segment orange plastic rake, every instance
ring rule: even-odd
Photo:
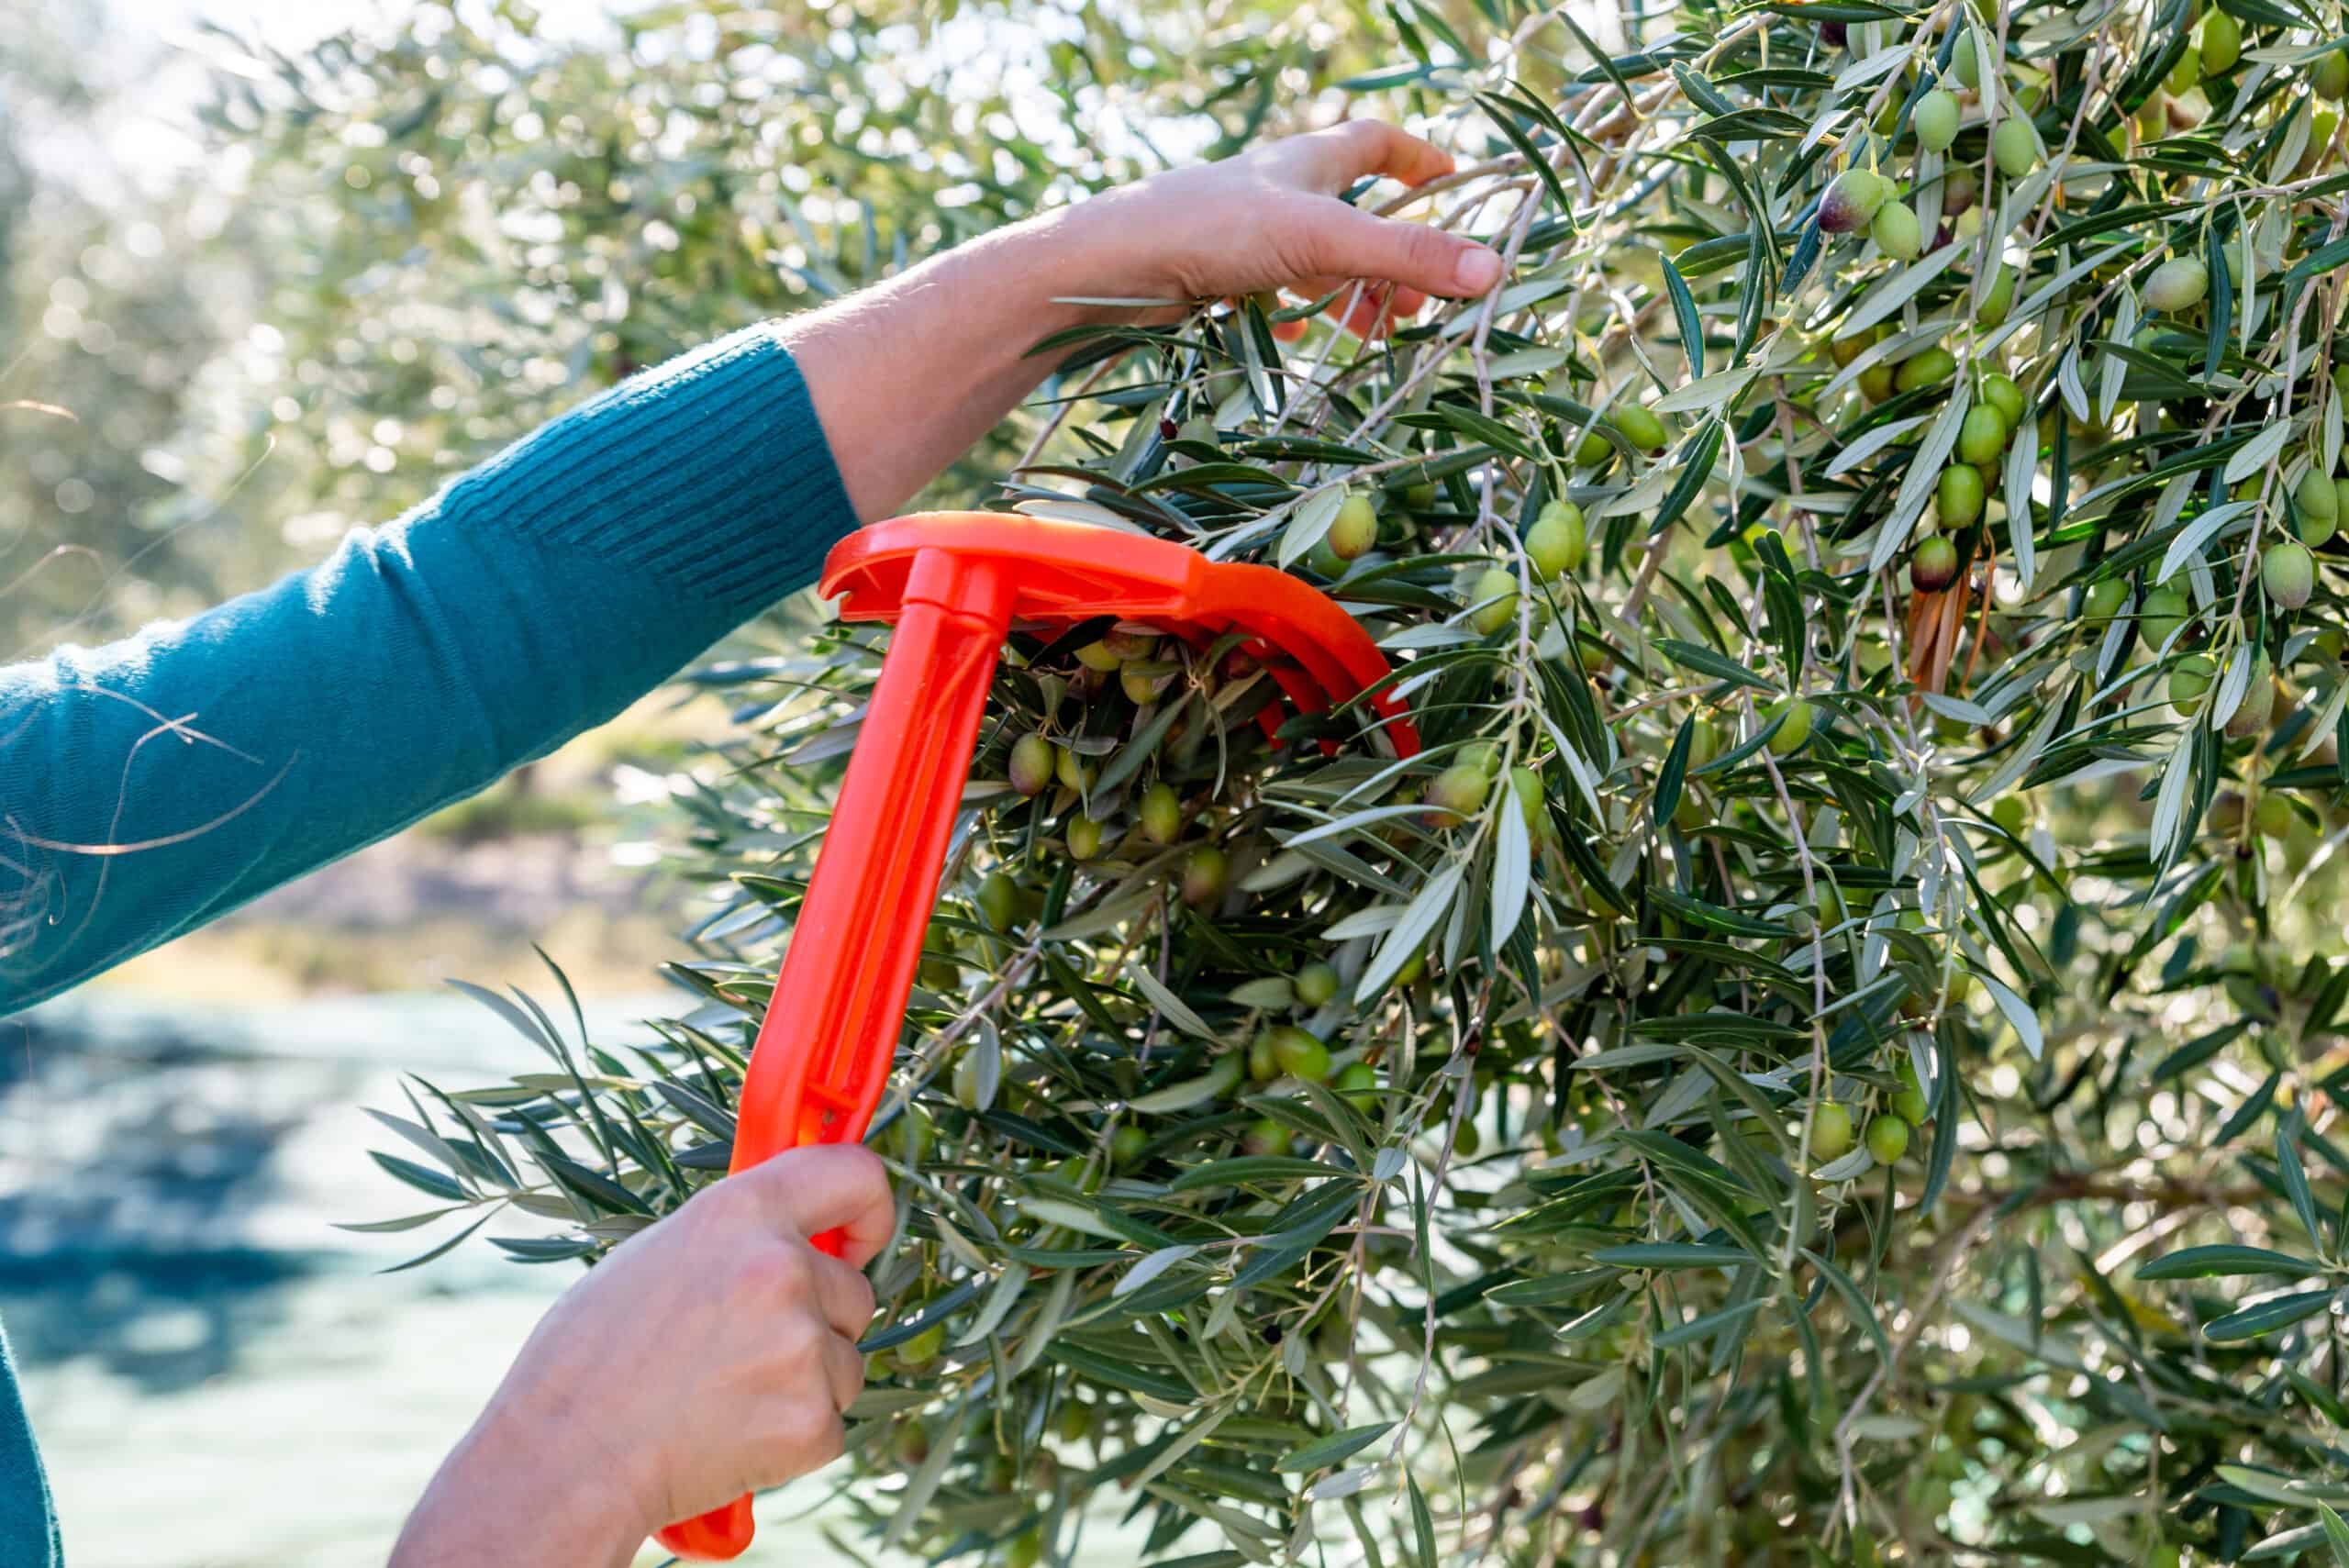
[[[830,552],[818,591],[844,597],[842,617],[896,626],[741,1089],[730,1169],[739,1172],[794,1146],[861,1140],[880,1098],[895,1051],[998,654],[1013,623],[1071,623],[1108,616],[1152,626],[1203,647],[1234,630],[1300,710],[1319,711],[1379,682],[1390,668],[1367,634],[1328,596],[1271,567],[1216,562],[1175,542],[1013,515],[939,513],[886,521],[846,539]],[[740,1554],[753,1539],[750,1497],[660,1531],[659,1543],[683,1558],[722,1561]],[[1370,701],[1398,755],[1415,753],[1419,742],[1398,701],[1383,692]],[[815,1245],[838,1255],[838,1232],[815,1238]]]

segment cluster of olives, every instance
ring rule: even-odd
[[[1921,1127],[1930,1111],[1930,1104],[1910,1062],[1904,1057],[1898,1067],[1894,1091],[1885,1098],[1884,1108],[1871,1115],[1861,1136],[1870,1155],[1879,1166],[1893,1166],[1907,1153],[1914,1130]],[[1809,1118],[1809,1146],[1810,1156],[1822,1166],[1841,1159],[1854,1148],[1855,1123],[1852,1107],[1838,1100],[1822,1100]]]

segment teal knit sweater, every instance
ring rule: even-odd
[[[439,496],[385,528],[353,532],[323,564],[200,615],[99,649],[67,647],[34,664],[0,668],[0,1016],[49,996],[463,797],[619,711],[774,598],[813,581],[826,552],[856,521],[801,376],[772,328],[752,328],[683,357],[589,401],[449,485]],[[3,1339],[0,1342],[0,1566],[50,1568],[63,1560],[47,1485]]]

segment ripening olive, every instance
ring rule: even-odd
[[[2263,650],[2255,658],[2242,698],[2227,720],[2225,730],[2229,736],[2240,739],[2262,733],[2266,728],[2274,711],[2275,691],[2272,664]]]
[[[1819,224],[1825,232],[1840,235],[1854,232],[1869,223],[1893,189],[1891,182],[1869,171],[1854,168],[1842,173],[1822,196],[1819,208]]]
[[[1944,535],[1935,534],[1921,540],[1911,554],[1910,570],[1911,585],[1918,591],[1931,593],[1946,589],[1957,573],[1957,557],[1954,546]]]
[[[1008,775],[1013,788],[1021,795],[1033,797],[1051,786],[1055,767],[1054,746],[1043,735],[1032,732],[1019,737],[1011,749]]]
[[[1144,660],[1151,658],[1156,651],[1160,639],[1159,634],[1152,631],[1114,627],[1100,639],[1102,647],[1123,661]]]
[[[1242,1137],[1241,1147],[1247,1155],[1262,1157],[1285,1154],[1290,1151],[1292,1130],[1283,1124],[1269,1118],[1262,1118],[1251,1124]]]

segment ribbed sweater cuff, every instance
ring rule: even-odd
[[[743,617],[814,580],[829,548],[858,524],[803,378],[771,322],[736,332],[612,388],[499,455],[461,482],[495,516],[520,534],[588,550],[618,563],[653,573],[722,609]]]

